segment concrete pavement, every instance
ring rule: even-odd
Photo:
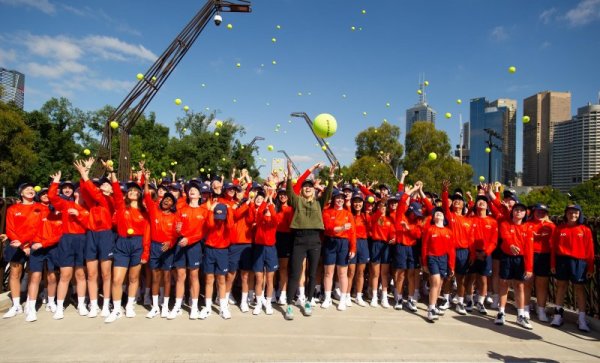
[[[67,308],[64,320],[54,321],[49,313],[40,308],[37,322],[25,323],[23,314],[11,319],[0,320],[1,343],[0,348],[0,361],[21,362],[108,361],[375,361],[515,361],[519,360],[549,362],[600,361],[600,335],[598,331],[586,334],[581,334],[573,323],[566,323],[560,330],[533,320],[534,330],[528,331],[516,325],[514,311],[509,309],[505,326],[494,326],[492,315],[482,316],[477,313],[461,316],[450,310],[434,324],[425,321],[425,305],[420,302],[418,314],[389,309],[353,306],[344,312],[336,311],[334,306],[326,310],[316,307],[312,317],[305,317],[295,308],[295,321],[285,321],[280,307],[273,316],[244,314],[236,307],[232,307],[233,319],[225,321],[216,312],[206,320],[190,321],[186,312],[175,320],[169,321],[158,318],[151,320],[145,318],[146,309],[139,305],[136,309],[138,316],[132,319],[123,318],[112,324],[105,324],[101,318],[92,319],[78,316],[73,306]]]

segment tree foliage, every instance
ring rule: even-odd
[[[29,127],[25,121],[25,114],[18,107],[0,102],[0,187],[6,187],[11,191],[20,183],[24,181],[29,181],[29,172],[35,170],[38,164],[38,157],[34,150],[36,139],[35,132]]]
[[[399,142],[400,132],[400,128],[387,122],[383,122],[377,127],[371,127],[361,132],[356,136],[355,140],[357,148],[355,154],[357,159],[367,156],[375,158],[379,158],[383,155],[387,156],[387,161],[394,168],[398,167],[404,151],[403,145]]]
[[[565,207],[569,200],[568,196],[560,191],[549,186],[546,187],[535,189],[526,194],[519,195],[519,200],[527,206],[532,206],[537,203],[542,203],[549,206],[551,215],[562,215]]]

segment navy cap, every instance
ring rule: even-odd
[[[382,189],[383,188],[389,190],[387,191],[391,191],[391,189],[389,185],[384,183],[380,184],[379,183],[378,189]]]
[[[415,216],[419,217],[423,217],[422,206],[420,203],[416,202],[411,202],[407,210],[407,212],[412,212]]]
[[[213,212],[214,214],[214,219],[217,220],[225,220],[227,217],[227,206],[224,204],[220,203],[216,205]]]
[[[139,190],[141,193],[142,189],[138,183],[134,182],[129,182],[125,184],[125,185],[127,192],[130,189],[135,188]]]
[[[476,198],[476,202],[480,200],[482,200],[486,202],[487,203],[489,203],[489,200],[487,196],[483,195],[478,195]]]
[[[149,189],[156,190],[157,190],[157,186],[153,183],[149,183],[148,185]]]
[[[182,190],[182,185],[179,183],[171,183],[171,184],[167,186],[169,190],[175,190],[181,192]]]
[[[545,211],[549,213],[549,207],[545,204],[541,203],[537,203],[533,206],[533,210],[541,210]]]
[[[314,184],[314,180],[310,179],[307,179],[303,181],[301,185],[303,188],[306,184],[310,184],[310,186],[314,187],[315,183]]]
[[[284,194],[287,192],[285,188],[281,188],[277,190],[277,194],[283,193]]]
[[[167,177],[165,177],[161,180],[161,184],[166,185],[172,184],[171,183],[171,178]]]
[[[262,185],[255,181],[254,182],[253,180],[251,189],[262,189]]]
[[[331,200],[332,198],[332,200],[336,197],[340,196],[344,196],[343,192],[336,188],[332,190]]]
[[[348,183],[344,183],[342,186],[341,190],[343,191],[346,190],[354,191],[354,189],[353,185]]]
[[[201,185],[194,181],[189,181],[185,186],[185,190],[187,194],[191,188],[196,188],[200,193],[201,191]]]
[[[19,196],[20,196],[22,192],[25,188],[30,187],[34,188],[35,186],[35,184],[30,182],[26,182],[21,184],[20,184],[18,188],[18,192]]]
[[[200,187],[200,193],[212,193],[212,190],[209,185],[203,183]]]
[[[222,189],[223,188],[225,190],[232,189],[236,188],[235,184],[229,181],[226,181],[223,185]]]
[[[69,180],[65,180],[60,183],[59,188],[60,189],[64,188],[65,186],[69,186],[73,189],[76,189],[76,184]]]
[[[359,200],[364,201],[365,198],[364,197],[363,193],[359,192],[354,192],[352,195],[351,199],[353,200],[354,199],[361,199]]]

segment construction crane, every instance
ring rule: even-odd
[[[112,143],[113,129],[110,124],[118,123],[120,142],[118,175],[120,180],[125,180],[129,175],[130,166],[129,153],[129,133],[150,102],[190,48],[205,27],[212,19],[218,27],[222,21],[221,12],[236,12],[247,13],[251,12],[251,0],[228,1],[220,0],[208,0],[206,3],[175,38],[162,54],[144,74],[127,96],[114,111],[106,122],[101,142],[101,148],[99,152],[99,157],[104,160],[112,159]]]
[[[291,159],[285,150],[278,150],[278,152],[283,153],[286,158],[288,162],[290,162],[294,170],[295,171],[297,176],[299,176],[301,175],[300,171],[295,164]]]
[[[293,117],[297,117],[302,118],[305,120],[314,136],[332,165],[337,165],[339,168],[339,162],[335,156],[331,151],[324,139],[315,133],[312,126],[313,122],[305,112],[294,112],[290,114]]]

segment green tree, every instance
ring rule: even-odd
[[[355,154],[357,159],[367,156],[380,159],[384,157],[386,162],[395,170],[399,165],[404,149],[403,145],[399,142],[400,132],[400,128],[396,126],[384,121],[377,127],[371,127],[359,133],[355,139],[357,149]]]
[[[393,188],[397,185],[397,181],[388,166],[381,162],[381,160],[372,156],[364,156],[352,163],[347,169],[343,169],[344,180],[349,181],[356,178],[365,184],[373,181],[377,181],[381,183],[385,183],[389,185]]]
[[[600,217],[600,174],[587,181],[571,189],[570,193],[574,202],[581,205],[586,216],[591,216]],[[563,214],[565,203],[562,207],[560,214]]]
[[[460,187],[464,190],[468,190],[472,189],[471,179],[473,174],[472,166],[466,164],[462,164],[450,155],[451,147],[448,136],[445,132],[435,129],[434,123],[428,122],[416,122],[406,136],[406,155],[402,162],[404,169],[409,171],[409,175],[406,179],[407,183],[413,183],[420,179],[424,184],[426,189],[434,191],[439,191],[442,180],[446,179],[451,181],[454,188]],[[429,160],[429,154],[433,152],[438,156],[435,160]]]
[[[30,179],[30,171],[36,170],[38,163],[38,156],[34,150],[34,147],[37,140],[34,131],[29,127],[25,121],[25,113],[17,107],[0,102],[0,186],[7,187],[11,192],[17,184],[24,181],[40,182],[40,180]]]
[[[527,194],[519,195],[519,200],[526,205],[531,206],[537,203],[541,203],[545,204],[549,206],[551,215],[562,215],[565,207],[568,202],[568,196],[560,191],[549,186],[547,186],[542,188],[533,190]]]

